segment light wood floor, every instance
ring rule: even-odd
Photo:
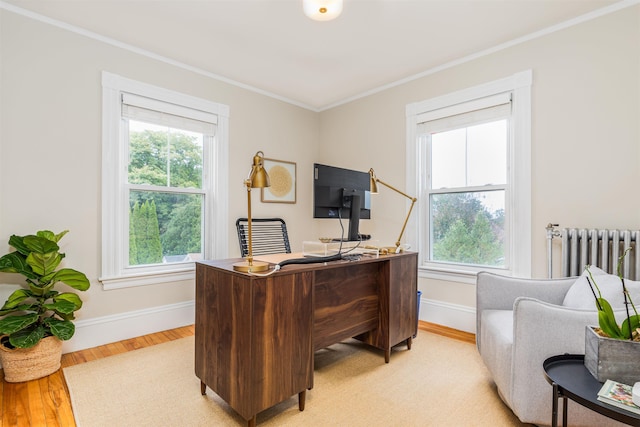
[[[45,427],[59,426],[64,427],[75,427],[75,422],[71,407],[67,386],[61,370],[47,377],[41,379],[23,383],[8,383],[4,381],[4,374],[0,369],[0,406],[2,410],[0,427],[18,426]],[[62,367],[73,365],[186,337],[194,334],[194,325],[166,331],[66,354],[62,358]],[[475,344],[476,335],[421,321],[419,325],[419,329]]]

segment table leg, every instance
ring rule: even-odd
[[[255,415],[249,420],[248,421],[248,427],[256,427],[256,419],[257,415]]]
[[[552,427],[557,427],[558,407],[558,398],[559,400],[558,391],[558,386],[555,382],[551,384],[553,389],[552,396],[553,400],[552,401],[552,418],[551,423]]]
[[[201,381],[200,385],[201,387],[200,386],[201,392],[201,394],[204,395],[206,394],[206,385],[205,383]]]
[[[568,400],[566,396],[564,396],[562,397],[563,401],[563,427],[567,427],[568,425]]]

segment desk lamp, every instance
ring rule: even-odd
[[[402,248],[400,248],[401,243],[401,239],[406,227],[409,218],[414,205],[418,198],[412,197],[383,181],[377,178],[373,169],[372,168],[369,170],[370,180],[370,192],[373,194],[378,194],[378,188],[377,184],[379,183],[392,190],[402,195],[411,200],[411,205],[403,224],[402,228],[395,244],[395,248],[387,248],[395,252],[393,253],[398,253],[402,252]]]
[[[247,190],[248,216],[247,214],[248,240],[248,252],[245,261],[240,262],[233,265],[234,270],[244,272],[258,272],[268,270],[269,264],[265,262],[254,262],[252,252],[252,234],[251,199],[251,189],[269,187],[270,183],[269,177],[264,167],[264,155],[262,151],[258,151],[253,158],[253,164],[248,177],[244,182]]]

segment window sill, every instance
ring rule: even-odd
[[[177,270],[158,272],[152,272],[133,275],[126,275],[104,278],[99,278],[104,290],[110,290],[157,284],[183,281],[195,279],[195,265]]]
[[[423,278],[471,284],[475,285],[476,281],[477,273],[481,271],[486,271],[503,275],[510,276],[511,272],[507,269],[501,269],[486,267],[470,267],[466,268],[452,265],[423,265],[419,267],[419,277]]]

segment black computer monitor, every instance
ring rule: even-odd
[[[369,173],[314,163],[314,218],[340,218],[349,219],[348,234],[346,240],[353,241],[362,240],[359,231],[359,219],[370,219],[370,184]]]

